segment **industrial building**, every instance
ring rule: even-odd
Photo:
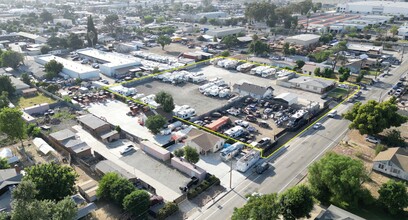
[[[209,30],[206,34],[213,37],[217,37],[218,38],[232,35],[236,35],[240,33],[244,33],[245,32],[245,28],[241,27],[230,27],[226,28],[222,28]]]
[[[218,11],[214,12],[209,12],[199,13],[195,15],[196,19],[200,19],[206,17],[204,18],[211,19],[216,19],[225,18],[229,15],[226,12]]]
[[[317,43],[319,42],[320,37],[319,35],[311,34],[299,34],[301,35],[290,36],[292,37],[287,37],[285,40],[285,42],[307,47]]]
[[[408,2],[381,1],[361,1],[357,2],[351,2],[342,4],[338,4],[337,8],[337,12],[342,12],[362,14],[375,14],[404,15],[406,18],[408,15]]]
[[[126,55],[118,53],[112,52],[104,52],[96,49],[90,48],[81,49],[76,51],[81,58],[87,59],[92,62],[96,63],[100,63],[99,68],[100,72],[105,75],[114,77],[120,75],[126,74],[129,70],[134,68],[137,66],[141,65],[141,60],[130,55]]]
[[[35,57],[35,61],[40,64],[44,65],[49,62],[49,61],[54,60],[62,64],[63,64],[64,68],[60,74],[68,76],[72,78],[89,79],[98,79],[100,78],[98,70],[86,65],[80,64],[80,63],[65,59],[57,56],[51,55],[42,55]]]
[[[338,22],[330,25],[329,27],[329,31],[338,33],[343,31],[348,28],[356,28],[357,31],[360,31],[364,29],[364,27],[371,25],[371,26],[376,25],[382,25],[388,23],[392,16],[374,15],[365,15],[354,19],[348,20],[342,22]]]
[[[398,36],[400,36],[404,39],[407,40],[408,38],[408,23],[405,23],[405,24],[399,27],[398,32]]]

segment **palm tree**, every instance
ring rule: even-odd
[[[93,31],[89,31],[87,34],[89,39],[91,40],[91,46],[94,47],[94,42],[93,42],[95,37],[95,33]]]

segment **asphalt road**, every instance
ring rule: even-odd
[[[264,174],[260,175],[254,174],[234,188],[232,191],[209,208],[195,213],[189,219],[205,220],[214,219],[230,219],[235,207],[241,207],[246,203],[245,195],[255,192],[264,194],[276,192],[280,193],[289,187],[297,184],[307,173],[307,167],[316,160],[320,158],[324,153],[335,146],[341,141],[348,130],[348,126],[349,122],[338,116],[332,119],[325,117],[321,119],[324,127],[317,130],[311,128],[289,143],[287,150],[276,160],[270,162],[274,168],[267,170]],[[387,93],[391,88],[408,69],[408,62],[406,61],[397,68],[391,70],[391,75],[385,77],[368,89],[363,91],[363,95],[365,99],[363,102],[371,99],[380,100],[386,99]],[[338,114],[344,113],[353,105],[346,102],[338,107]]]

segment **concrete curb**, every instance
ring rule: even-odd
[[[230,188],[232,189],[228,189],[228,191],[220,195],[218,195],[214,200],[213,198],[213,203],[211,204],[207,207],[206,206],[206,210],[207,210],[217,203],[217,202],[223,198],[233,190],[235,188]]]

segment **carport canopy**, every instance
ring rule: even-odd
[[[282,93],[275,97],[276,100],[281,100],[279,101],[287,102],[288,105],[297,104],[298,98],[299,97],[295,94],[291,93]]]

